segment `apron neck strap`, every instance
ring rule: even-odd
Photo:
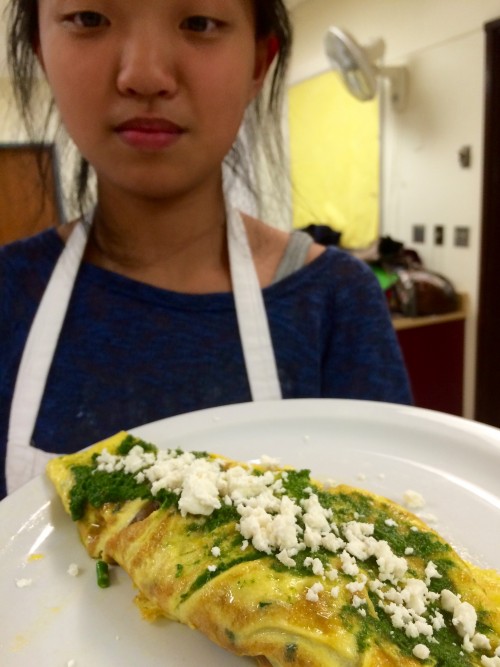
[[[32,438],[48,375],[73,288],[88,238],[88,226],[80,222],[75,226],[55,267],[41,300],[30,330],[24,349],[16,380],[11,407],[8,432],[6,470],[8,491],[31,478],[31,471],[27,466],[25,454],[21,454],[31,443]]]
[[[228,205],[227,210],[229,262],[240,336],[251,393],[253,401],[274,400],[281,399],[281,390],[273,346],[262,291],[260,287],[241,213]]]
[[[10,413],[7,448],[6,473],[9,493],[43,470],[35,470],[37,460],[42,461],[34,448],[30,446],[47,379],[70,300],[76,278],[88,240],[91,220],[90,216],[76,224],[56,264],[40,303],[31,327],[23,353],[15,385]],[[281,391],[265,307],[241,214],[227,205],[228,243],[231,277],[243,354],[253,401],[281,399]]]

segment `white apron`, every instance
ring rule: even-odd
[[[8,434],[6,468],[7,490],[11,493],[37,475],[43,472],[46,464],[55,454],[45,452],[30,446],[49,371],[87,241],[90,225],[88,221],[82,221],[75,226],[54,269],[33,321],[23,353],[16,381],[10,414]],[[227,205],[228,244],[231,278],[240,336],[253,401],[281,399],[281,392],[276,363],[263,299],[242,218],[238,211]]]

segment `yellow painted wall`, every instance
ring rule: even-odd
[[[377,100],[366,102],[359,102],[347,92],[338,72],[331,71],[292,86],[289,90],[289,119],[293,214],[293,227],[304,227],[311,223],[325,224],[342,233],[341,246],[348,248],[364,248],[377,239],[379,230],[379,108]]]

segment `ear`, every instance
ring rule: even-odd
[[[274,59],[279,50],[279,42],[277,38],[273,33],[267,37],[258,39],[256,43],[254,72],[253,79],[253,97],[257,96],[261,90],[264,83],[264,81]]]

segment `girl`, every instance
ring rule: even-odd
[[[89,164],[96,180],[96,202],[77,220],[0,250],[1,319],[0,324],[0,448],[5,467],[0,494],[11,491],[41,472],[50,454],[75,451],[119,430],[188,411],[251,400],[309,397],[342,397],[407,403],[411,400],[407,379],[382,292],[368,268],[341,250],[313,245],[302,235],[289,235],[232,208],[223,177],[223,163],[234,162],[238,132],[245,116],[263,120],[262,91],[267,72],[273,71],[266,112],[279,119],[279,98],[290,48],[290,23],[282,0],[11,0],[10,63],[23,115],[30,121],[35,58],[44,72],[62,123],[83,156],[78,182],[79,202],[85,202]]]

